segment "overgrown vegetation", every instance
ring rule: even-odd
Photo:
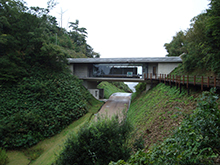
[[[130,124],[129,120],[119,118],[118,116],[113,116],[111,119],[107,117],[99,116],[96,120],[91,123],[88,122],[81,127],[78,132],[69,137],[61,154],[57,158],[56,164],[60,165],[67,164],[65,165],[80,164],[88,165],[93,164],[103,164],[103,165],[107,164],[112,160],[116,161],[120,159],[126,160],[130,157],[131,149],[128,145],[127,141],[129,136],[132,129],[132,125]]]
[[[161,143],[156,144],[150,147],[145,151],[140,149],[136,154],[132,155],[130,159],[126,162],[121,160],[116,163],[110,163],[113,164],[141,164],[139,165],[146,164],[199,164],[203,163],[208,164],[212,164],[217,161],[218,161],[217,157],[219,156],[219,146],[220,134],[219,130],[220,124],[220,112],[218,108],[217,101],[218,98],[213,89],[209,92],[203,92],[202,96],[198,100],[197,108],[191,113],[187,113],[181,114],[185,117],[176,130],[171,136],[167,138]],[[148,130],[149,135],[153,133],[153,130]],[[174,117],[175,112],[170,120],[173,118],[178,118],[178,116]],[[178,113],[175,114],[178,115]]]
[[[133,98],[130,108],[128,112],[128,117],[133,123],[136,130],[133,139],[137,139],[142,136],[145,142],[145,146],[150,146],[161,141],[166,137],[171,136],[172,132],[179,124],[183,118],[185,113],[186,114],[190,113],[196,106],[195,102],[196,94],[191,95],[193,96],[188,96],[186,90],[182,89],[181,95],[176,87],[169,88],[171,87],[166,85],[162,83],[152,89],[147,92],[142,90],[142,93]]]
[[[146,87],[147,83],[141,82],[142,83],[138,83],[135,87],[136,92],[134,93],[137,95],[141,94],[142,92],[146,90]]]
[[[6,165],[7,162],[8,164],[8,155],[7,157],[6,150],[1,148],[0,149],[0,165]]]
[[[9,164],[13,165],[20,164],[24,165],[29,164],[37,165],[41,164],[50,165],[55,162],[56,158],[55,152],[57,154],[58,154],[62,151],[62,147],[69,136],[73,131],[77,131],[82,124],[90,119],[93,114],[97,113],[100,108],[103,104],[103,102],[101,102],[95,99],[93,99],[89,102],[92,103],[88,105],[88,113],[79,119],[75,121],[74,121],[64,129],[58,134],[54,135],[53,137],[47,138],[44,140],[35,145],[30,148],[27,148],[19,150],[11,150],[7,151],[7,153],[9,160]]]
[[[24,1],[20,0],[2,0],[0,3],[0,103],[0,146],[9,149],[14,149],[18,148],[29,147],[35,144],[44,138],[52,136],[59,132],[70,123],[84,115],[87,111],[87,105],[91,100],[92,96],[82,86],[80,81],[76,78],[72,76],[67,68],[67,57],[98,57],[99,55],[93,51],[92,47],[87,44],[86,39],[87,35],[86,28],[80,28],[78,19],[70,24],[70,28],[72,28],[69,32],[57,26],[56,18],[49,15],[50,10],[56,5],[53,0],[48,1],[48,5],[46,9],[35,7],[26,7]]]
[[[79,28],[79,20],[69,26],[73,29],[69,32],[57,26],[56,18],[49,15],[50,10],[56,5],[53,0],[48,1],[48,7],[45,9],[37,7],[32,7],[30,8],[26,7],[24,2],[19,0],[2,0],[0,3],[0,83],[3,84],[15,83],[21,80],[23,77],[28,76],[29,68],[36,66],[47,69],[46,70],[50,69],[59,71],[63,69],[67,62],[67,57],[91,57],[95,56],[99,57],[99,55],[93,51],[92,47],[87,44],[86,39],[87,35],[86,28]]]
[[[101,82],[98,86],[98,88],[104,89],[104,98],[108,99],[113,93],[120,92],[126,92],[131,93],[132,91],[127,85],[122,82]]]
[[[217,0],[210,0],[210,8],[205,11],[192,19],[191,22],[191,26],[188,30],[179,32],[174,36],[172,41],[164,45],[167,50],[169,56],[178,56],[184,53],[183,57],[183,68],[184,72],[189,73],[195,70],[199,69],[205,71],[213,72],[217,75],[220,71],[220,60],[219,55],[220,57],[219,51],[220,39],[219,35],[220,31],[219,32],[220,22],[220,2]]]
[[[76,78],[65,72],[58,73],[52,72],[45,72],[45,70],[38,68],[38,70],[33,70],[30,75],[30,77],[26,77],[16,85],[6,86],[0,86],[0,99],[1,103],[0,108],[0,143],[2,147],[14,149],[21,147],[29,147],[43,139],[51,136],[59,132],[73,121],[87,113],[87,103],[92,97],[84,87],[82,87],[81,82]]]

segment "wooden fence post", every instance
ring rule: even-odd
[[[185,79],[185,75],[183,75],[183,85],[185,84],[184,77]]]
[[[201,78],[201,89],[203,92],[203,75]]]
[[[214,78],[214,87],[216,87],[216,75]]]
[[[164,84],[166,84],[166,75],[165,73],[164,80]]]
[[[172,88],[171,81],[171,75],[169,75],[169,84]]]
[[[159,82],[161,82],[161,73],[160,75]]]
[[[196,84],[196,76],[194,76],[194,87]]]
[[[176,74],[176,89],[178,89],[178,76]]]
[[[207,86],[209,89],[209,76],[207,79]]]
[[[189,75],[187,75],[187,84],[188,96],[189,94]]]

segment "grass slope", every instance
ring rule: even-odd
[[[78,131],[77,130],[81,124],[90,119],[92,115],[98,111],[103,104],[103,102],[98,101],[93,98],[94,99],[92,99],[87,103],[89,107],[88,109],[88,113],[76,121],[75,121],[66,128],[63,130],[58,134],[50,138],[48,138],[40,142],[36,145],[30,148],[21,150],[20,151],[10,150],[7,152],[8,158],[9,156],[9,161],[8,165],[18,165],[16,164],[23,165],[29,164],[38,165],[48,165],[52,164],[55,160],[56,156],[54,155],[59,153],[62,149],[62,147],[69,134],[74,131]],[[107,82],[102,82],[100,86],[105,89],[105,95],[108,99],[110,95],[116,92],[126,92],[123,90],[118,88],[112,84]]]
[[[91,115],[92,115],[98,111],[103,104],[103,102],[98,101],[94,99],[93,99],[92,103],[89,108],[89,112],[84,116],[71,124],[60,133],[50,138],[48,138],[40,142],[36,145],[30,148],[18,151],[13,151],[11,150],[7,152],[8,158],[9,156],[9,161],[8,165],[17,165],[17,164],[21,165],[25,165],[29,163],[35,165],[50,165],[55,161],[56,155],[54,154],[58,154],[62,149],[62,147],[69,134],[70,134],[74,131],[78,131],[77,130],[81,124],[90,119]]]
[[[111,83],[107,82],[101,82],[98,86],[98,88],[104,89],[104,98],[108,99],[113,93],[120,92],[126,92],[124,90],[117,87]]]
[[[179,125],[183,118],[185,114],[191,113],[196,106],[196,99],[199,94],[193,94],[188,96],[184,90],[180,95],[179,90],[174,87],[172,88],[161,83],[151,90],[146,93],[145,92],[133,99],[130,108],[128,112],[128,118],[130,118],[134,125],[136,129],[135,137],[132,139],[137,139],[142,136],[146,146],[150,146],[161,141],[165,138],[171,135],[174,129]]]

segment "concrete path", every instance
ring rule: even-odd
[[[115,93],[113,94],[112,94],[106,102],[101,109],[98,114],[103,115],[108,115],[106,116],[110,117],[115,114],[122,114],[122,113],[124,110],[127,111],[130,105],[130,102],[132,93]]]

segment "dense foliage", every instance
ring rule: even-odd
[[[146,90],[146,87],[147,83],[141,82],[142,83],[138,83],[135,87],[136,92],[134,93],[137,95],[141,94],[142,92]]]
[[[26,7],[24,2],[20,0],[1,0],[0,5],[0,83],[14,83],[18,81],[23,77],[28,75],[28,68],[35,66],[47,69],[57,70],[58,71],[62,69],[67,62],[66,57],[88,57],[99,56],[99,54],[95,53],[91,47],[86,42],[86,28],[78,28],[79,20],[75,24],[71,24],[72,30],[69,32],[57,26],[56,19],[48,14],[55,4],[53,0],[49,0],[47,9],[36,7],[32,7],[30,8]]]
[[[84,115],[87,111],[86,104],[92,97],[84,87],[82,87],[81,82],[76,78],[65,72],[58,73],[45,71],[39,68],[34,68],[29,76],[24,78],[18,84],[9,86],[0,86],[0,145],[7,148],[29,147],[43,139],[59,132],[73,121]]]
[[[210,8],[203,13],[195,17],[191,21],[191,25],[189,29],[184,32],[182,31],[178,32],[173,38],[173,40],[169,43],[164,44],[166,49],[169,54],[166,56],[178,56],[184,53],[183,57],[183,67],[185,72],[189,72],[193,71],[197,69],[201,69],[218,73],[220,72],[220,56],[219,52],[220,42],[220,35],[219,37],[220,31],[220,0],[211,0],[210,4]]]
[[[0,104],[0,146],[9,149],[13,149],[23,147],[29,147],[43,139],[59,132],[66,126],[83,115],[87,112],[86,103],[91,100],[91,95],[82,86],[81,82],[76,78],[70,75],[67,65],[67,57],[80,57],[85,58],[87,57],[100,56],[93,51],[92,47],[87,44],[86,39],[87,35],[86,28],[80,28],[78,20],[70,25],[72,29],[68,32],[58,26],[55,18],[49,15],[50,10],[56,5],[53,0],[49,0],[47,8],[32,7],[28,8],[22,0],[1,0],[0,3]]]
[[[220,124],[220,112],[216,101],[218,98],[216,94],[212,91],[210,92],[204,92],[201,97],[198,103],[197,107],[192,114],[186,116],[186,117],[178,128],[174,133],[174,135],[164,141],[160,144],[152,147],[147,152],[139,151],[129,159],[128,163],[125,163],[122,159],[116,163],[110,163],[112,164],[136,164],[140,165],[147,164],[213,164],[218,156],[219,150],[220,130],[219,132]]]
[[[1,148],[0,149],[0,165],[6,165],[8,162],[8,158],[6,152],[6,150]]]
[[[130,122],[124,118],[124,119],[120,120],[119,116],[115,116],[111,119],[102,117],[99,116],[93,124],[87,123],[80,128],[78,132],[73,135],[68,139],[62,152],[57,159],[56,164],[61,165],[65,164],[66,165],[73,165],[71,164],[80,165],[90,165],[94,164],[99,165],[103,165],[107,164],[112,160],[116,161],[120,159],[128,160],[131,150],[128,145],[127,140],[132,129]]]

